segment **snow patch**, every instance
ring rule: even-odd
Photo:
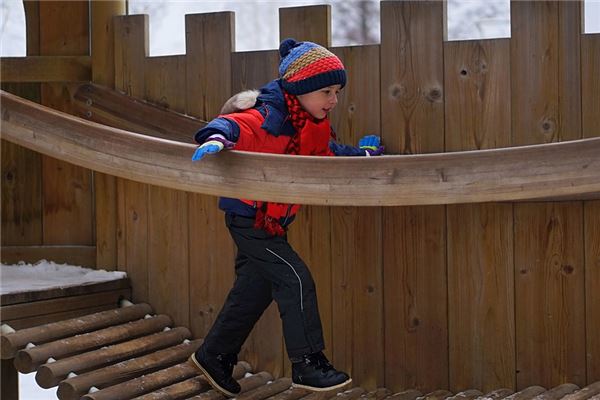
[[[126,277],[126,273],[121,271],[114,271],[98,270],[65,264],[57,264],[51,261],[41,260],[34,264],[29,264],[22,262],[10,265],[6,264],[0,264],[0,294],[4,294],[37,291],[82,285],[121,279]]]

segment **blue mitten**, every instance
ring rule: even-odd
[[[222,138],[218,137],[213,137],[208,140],[197,148],[194,153],[192,157],[192,161],[196,161],[200,160],[207,154],[213,154],[219,152],[225,148],[229,149],[234,147],[234,143]]]
[[[367,156],[377,156],[383,154],[384,150],[384,147],[380,145],[381,141],[379,136],[375,135],[368,135],[363,137],[359,141],[359,148],[365,151]]]

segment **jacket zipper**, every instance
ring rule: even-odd
[[[290,212],[291,212],[292,205],[290,204],[287,209],[284,221],[282,225],[282,226],[286,226],[285,225],[289,217]]]

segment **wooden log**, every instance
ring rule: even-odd
[[[584,400],[589,399],[593,397],[597,397],[600,393],[600,380],[587,386],[575,392],[564,397],[562,400]]]
[[[39,385],[45,389],[56,386],[72,371],[77,374],[94,369],[101,368],[108,365],[167,347],[176,345],[187,339],[191,338],[191,334],[188,328],[182,327],[178,327],[167,331],[161,332],[104,348],[45,364],[39,367],[36,376],[36,380]]]
[[[133,379],[83,396],[82,400],[124,400],[166,387],[178,382],[184,381],[190,378],[195,378],[204,379],[198,376],[197,368],[188,361],[184,362],[162,370]],[[238,380],[253,369],[246,361],[241,361],[234,367],[233,377]]]
[[[446,400],[473,400],[483,395],[481,391],[473,389],[463,391],[456,394],[447,398]]]
[[[562,398],[579,390],[579,386],[571,383],[566,383],[555,387],[533,398],[533,400],[557,400]]]
[[[272,395],[279,393],[287,389],[291,386],[291,378],[281,378],[269,384],[261,387],[266,388],[262,395],[269,397],[269,392]],[[209,390],[209,391],[202,393],[190,398],[190,400],[224,400],[225,398],[222,394],[214,390]],[[242,379],[242,381],[240,381],[240,385],[244,384]],[[272,388],[268,388],[267,387],[274,385]]]
[[[414,390],[408,390],[400,392],[399,392],[385,398],[385,400],[415,400],[420,397],[422,397],[422,393],[420,391]]]
[[[172,324],[172,319],[166,315],[159,315],[154,317],[142,319],[67,338],[51,342],[31,348],[18,351],[15,357],[15,366],[20,372],[25,373],[33,372],[50,358],[59,359],[76,354],[98,348],[105,345],[111,344],[157,332]]]
[[[100,389],[138,377],[145,374],[169,367],[184,360],[192,354],[201,344],[203,340],[195,340],[195,341],[184,343],[177,346],[161,350],[150,354],[96,370],[62,381],[58,386],[57,395],[60,400],[75,400],[86,394],[92,386]]]
[[[306,389],[295,387],[292,384],[292,387],[286,390],[271,397],[270,400],[296,400],[301,398],[305,398],[317,392],[312,392]]]
[[[360,396],[361,399],[378,400],[380,400],[389,397],[392,393],[389,389],[385,388],[378,388],[374,390],[364,394]]]
[[[327,392],[329,396],[327,397],[331,399],[342,400],[350,400],[359,398],[362,395],[366,393],[365,389],[361,387],[355,387],[336,394],[336,391],[331,392]],[[316,397],[320,395],[319,393],[315,393]]]
[[[546,389],[540,386],[530,386],[505,398],[504,400],[528,400],[546,391]]]
[[[13,358],[18,350],[22,348],[29,343],[39,344],[66,337],[99,329],[116,324],[122,323],[138,319],[153,311],[148,304],[142,303],[133,306],[110,310],[81,317],[17,331],[0,337],[1,345],[1,359]]]
[[[209,391],[214,391],[206,379],[202,376],[197,376],[190,379],[172,385],[136,398],[134,400],[160,400],[181,399],[200,394]],[[245,392],[263,385],[273,377],[268,372],[263,372],[244,378],[234,370],[233,378],[240,381],[241,391]],[[242,372],[242,369],[237,370]],[[240,395],[235,398],[240,398]]]
[[[260,400],[265,399],[289,389],[291,385],[291,380],[288,378],[283,378],[273,381],[273,376],[267,372],[261,372],[252,376],[245,378],[240,381],[240,385],[242,386],[242,394],[235,397],[239,400]]]
[[[477,400],[499,400],[503,399],[508,396],[512,395],[514,392],[513,390],[506,388],[500,388],[502,389],[497,389],[495,390],[485,394],[476,399]]]
[[[418,398],[418,400],[443,400],[448,398],[452,396],[452,393],[446,390],[438,390],[428,393],[423,396]]]

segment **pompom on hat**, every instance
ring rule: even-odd
[[[289,38],[282,41],[279,48],[281,58],[279,66],[279,75],[282,86],[287,93],[294,95],[299,95],[308,93],[331,85],[340,84],[343,88],[346,83],[346,74],[344,66],[340,59],[327,49],[313,42],[297,42],[293,39]]]

